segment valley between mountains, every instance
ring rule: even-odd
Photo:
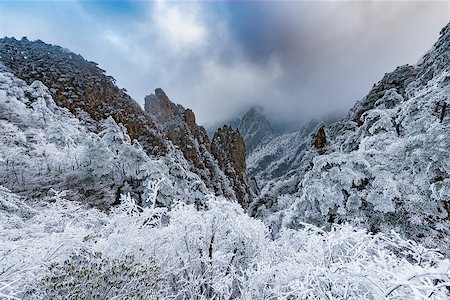
[[[450,23],[441,30],[439,38],[415,65],[403,65],[384,75],[346,115],[337,119],[311,120],[294,132],[279,132],[270,124],[270,112],[255,106],[243,116],[206,129],[197,123],[195,112],[170,100],[170,89],[150,89],[143,108],[98,65],[69,50],[37,40],[0,38],[0,299],[450,299]]]

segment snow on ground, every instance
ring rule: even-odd
[[[160,299],[421,299],[448,299],[449,293],[446,287],[450,286],[450,262],[436,250],[424,248],[415,242],[401,239],[397,234],[371,234],[347,224],[335,226],[329,231],[307,224],[299,230],[284,229],[276,240],[270,239],[268,228],[260,221],[247,216],[238,204],[211,195],[206,210],[197,210],[194,206],[179,202],[170,211],[165,208],[138,207],[132,197],[123,195],[121,205],[106,213],[64,199],[64,192],[37,201],[21,198],[2,187],[0,193],[0,298],[8,299],[77,298],[84,296],[90,299],[120,299],[127,295],[133,298]]]

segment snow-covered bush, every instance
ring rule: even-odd
[[[303,176],[299,170],[300,182],[290,197],[294,200],[292,205],[284,210],[286,217],[283,221],[287,227],[296,228],[298,222],[307,222],[322,226],[329,224],[350,222],[376,232],[389,232],[392,228],[408,237],[420,241],[431,247],[438,247],[447,252],[450,244],[449,213],[448,204],[450,200],[450,122],[448,117],[441,120],[440,115],[435,112],[442,106],[442,102],[449,101],[450,87],[448,83],[449,73],[443,72],[425,86],[410,93],[410,99],[405,99],[393,89],[387,90],[384,95],[375,103],[376,107],[363,113],[360,126],[350,126],[354,121],[347,121],[348,126],[344,126],[343,122],[330,125],[328,132],[328,153],[314,157],[310,166]]]
[[[239,205],[222,198],[210,197],[205,209],[199,210],[193,205],[178,202],[170,209],[150,206],[142,207],[129,195],[122,196],[122,203],[107,214],[63,199],[63,193],[57,193],[42,204],[23,205],[22,199],[2,188],[0,198],[5,218],[0,218],[0,298],[10,299],[31,298],[60,298],[63,293],[79,299],[83,294],[94,299],[94,293],[102,293],[106,284],[116,296],[125,291],[131,299],[138,294],[163,299],[411,299],[448,299],[449,293],[446,288],[450,283],[450,262],[441,255],[438,250],[428,249],[414,242],[402,239],[398,234],[372,234],[347,224],[333,227],[328,231],[303,223],[298,230],[282,229],[278,238],[271,240],[268,228],[260,221],[247,216]],[[153,202],[155,195],[149,192],[149,202]],[[131,284],[122,286],[124,278]],[[12,225],[8,220],[16,220]],[[77,281],[80,286],[72,286]]]
[[[105,257],[99,252],[93,253],[86,250],[81,250],[76,253],[71,254],[69,258],[63,262],[54,262],[49,265],[48,272],[37,284],[35,293],[44,298],[51,299],[124,299],[156,299],[159,281],[156,267],[152,259],[145,265],[136,262],[133,256],[127,255],[122,259],[112,259]]]
[[[259,257],[254,268],[248,270],[248,276],[242,298],[248,299],[428,299],[427,297],[438,299],[445,299],[450,295],[445,287],[449,284],[450,265],[447,260],[443,260],[437,251],[424,248],[410,241],[403,240],[393,233],[392,235],[370,234],[365,230],[357,229],[347,224],[341,226],[335,225],[329,232],[304,223],[304,229],[298,230],[284,229],[276,243],[276,248],[267,248],[266,253]]]
[[[29,85],[24,81],[17,78],[11,73],[0,69],[0,185],[23,195],[40,198],[45,197],[50,189],[67,190],[66,198],[105,207],[118,200],[120,194],[129,192],[138,200],[143,191],[142,181],[165,179],[159,190],[157,204],[170,206],[173,201],[180,200],[191,203],[203,204],[208,190],[205,184],[198,175],[190,171],[190,165],[181,152],[171,147],[167,157],[156,158],[148,156],[141,145],[135,140],[131,139],[125,127],[118,123],[111,117],[92,125],[87,125],[90,121],[79,115],[75,116],[65,108],[57,106],[47,88],[38,80]]]

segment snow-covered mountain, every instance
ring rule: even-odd
[[[240,118],[232,119],[226,122],[222,122],[212,126],[210,126],[206,129],[209,136],[212,137],[216,131],[224,125],[239,131],[246,143],[246,152],[248,157],[256,148],[265,144],[278,134],[272,129],[272,125],[267,118],[263,108],[259,106],[253,106]]]
[[[28,40],[0,39],[0,217],[0,298],[11,299],[256,299],[430,299],[449,300],[450,265],[450,22],[432,49],[414,66],[402,66],[384,76],[347,116],[335,122],[312,121],[297,132],[276,136],[261,111],[255,110],[241,120],[242,130],[224,125],[209,139],[204,128],[197,125],[193,111],[172,103],[161,88],[145,98],[145,112],[97,66],[62,48]],[[254,145],[246,163],[245,137]],[[248,180],[246,171],[257,179]]]
[[[84,200],[93,204],[104,203],[108,206],[118,200],[119,194],[129,190],[139,196],[147,179],[165,178],[159,193],[158,201],[167,205],[167,194],[184,194],[183,199],[194,199],[198,202],[211,192],[245,204],[253,198],[244,172],[229,172],[229,162],[222,164],[212,154],[209,141],[203,128],[196,125],[193,112],[178,106],[172,118],[161,127],[160,118],[154,118],[145,113],[133,99],[115,85],[115,81],[96,65],[65,49],[38,41],[31,42],[26,39],[2,38],[0,42],[0,60],[2,64],[2,84],[1,111],[3,126],[1,147],[5,149],[1,160],[2,184],[15,192],[37,195],[45,194],[50,188],[67,189],[71,198]],[[157,98],[166,97],[162,90],[157,90]],[[162,164],[158,168],[147,164]],[[245,163],[245,153],[240,154]],[[231,153],[219,158],[231,157]]]
[[[256,106],[258,107],[252,107],[241,119],[239,123],[238,128],[244,139],[246,143],[247,153],[251,154],[257,147],[265,144],[275,136],[275,134],[272,128],[270,123],[267,119],[263,109],[264,108]]]
[[[449,249],[450,199],[450,23],[441,32],[441,36],[430,51],[414,66],[402,66],[387,74],[372,88],[368,95],[356,104],[345,118],[330,124],[311,124],[296,133],[279,137],[268,144],[254,151],[249,158],[249,172],[259,179],[264,196],[253,204],[254,213],[267,220],[276,229],[280,226],[298,228],[304,222],[321,225],[348,222],[369,228],[372,232],[395,230],[407,236],[442,249]]]

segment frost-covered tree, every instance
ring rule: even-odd
[[[0,294],[2,298],[70,297],[79,298],[84,296],[96,299],[97,295],[112,298],[136,297],[168,299],[389,299],[448,299],[450,280],[450,262],[434,249],[429,249],[413,241],[405,240],[398,234],[373,234],[346,224],[326,230],[304,223],[300,230],[282,229],[276,240],[270,239],[268,228],[260,221],[247,216],[239,205],[221,198],[211,197],[204,209],[197,210],[195,206],[179,202],[171,209],[160,207],[142,207],[129,195],[122,196],[120,204],[107,214],[64,199],[64,192],[59,192],[31,206],[6,189],[0,188],[0,195],[0,275]],[[156,195],[149,192],[149,202],[154,202]]]

